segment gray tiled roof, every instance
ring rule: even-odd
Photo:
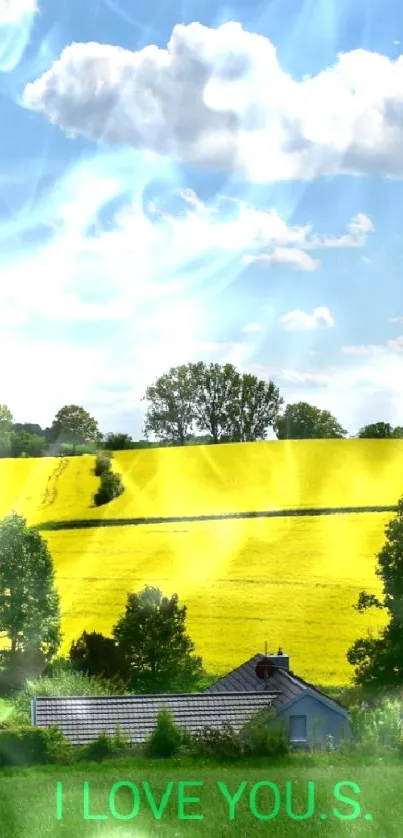
[[[266,688],[266,683],[257,677],[255,670],[256,664],[266,656],[259,652],[249,660],[226,675],[204,690],[203,693],[219,695],[236,690],[244,691],[263,692]],[[274,674],[269,677],[269,689],[279,692],[273,703],[274,708],[278,709],[284,704],[298,695],[309,689],[326,699],[336,710],[345,712],[345,708],[338,702],[331,698],[311,684],[285,668],[276,667]]]
[[[57,725],[73,744],[84,744],[93,740],[103,731],[113,735],[118,724],[131,742],[140,743],[149,735],[156,723],[158,712],[164,707],[171,711],[178,726],[187,729],[193,733],[207,726],[220,727],[223,722],[229,722],[238,732],[254,713],[274,705],[277,694],[274,690],[269,692],[227,692],[213,695],[204,693],[125,696],[69,697],[39,697],[33,700],[33,723],[38,726]]]

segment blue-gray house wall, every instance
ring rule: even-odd
[[[332,736],[335,745],[340,744],[342,740],[351,737],[351,726],[348,714],[326,702],[309,692],[306,692],[284,705],[279,707],[276,714],[277,719],[285,722],[285,729],[292,743],[292,731],[296,729],[298,738],[304,724],[302,719],[298,721],[289,717],[306,717],[306,738],[305,747],[319,746],[325,744],[328,736]],[[296,745],[304,746],[304,742],[296,741]]]

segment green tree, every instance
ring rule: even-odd
[[[384,439],[393,437],[393,429],[390,423],[386,422],[377,422],[365,426],[360,429],[358,433],[358,438],[379,438]]]
[[[231,409],[232,419],[231,439],[236,442],[263,440],[267,437],[267,432],[274,424],[278,416],[283,400],[280,396],[279,389],[272,381],[266,382],[250,374],[244,374],[240,377],[238,393],[235,404]]]
[[[72,667],[76,671],[81,672],[89,676],[111,679],[118,677],[127,678],[128,674],[125,668],[125,661],[121,653],[115,640],[96,632],[88,633],[84,631],[77,641],[73,641],[70,648],[69,657]]]
[[[11,655],[33,648],[40,650],[48,661],[56,652],[61,642],[59,596],[55,587],[53,562],[45,541],[35,529],[28,527],[24,518],[14,512],[0,522],[0,634],[10,642]]]
[[[348,433],[341,426],[335,417],[328,411],[317,408],[305,402],[301,402],[293,404],[287,404],[283,415],[278,417],[274,424],[274,428],[278,439],[282,440],[287,439],[309,439],[332,438],[342,438]]]
[[[171,368],[168,373],[158,378],[155,383],[147,388],[144,398],[150,402],[145,421],[144,432],[147,439],[152,432],[159,438],[175,444],[184,445],[191,434],[195,415],[194,410],[194,378],[191,364]]]
[[[82,407],[77,405],[66,405],[59,410],[54,419],[51,430],[51,437],[53,442],[64,443],[72,443],[74,452],[77,445],[100,440],[101,436],[96,420]]]
[[[13,424],[13,417],[11,412],[7,406],[3,404],[0,404],[0,457],[5,457],[10,456],[11,442],[11,435]]]
[[[131,436],[125,433],[108,433],[104,439],[103,446],[106,450],[113,451],[119,451],[131,448],[133,443]]]
[[[386,542],[377,556],[376,575],[382,580],[383,594],[381,599],[362,590],[355,607],[360,613],[372,607],[386,611],[388,618],[387,626],[376,637],[369,635],[364,638],[359,638],[348,651],[347,656],[349,663],[355,666],[355,682],[364,686],[378,688],[403,685],[403,497],[399,499],[397,515],[385,528]]]
[[[22,430],[13,430],[11,434],[11,447],[10,445],[11,456],[16,458],[21,456],[34,457],[39,457],[43,456],[45,447],[45,441],[44,437],[33,434],[21,429]]]
[[[185,625],[187,606],[179,607],[176,593],[169,599],[156,587],[146,586],[140,593],[129,593],[125,613],[113,629],[113,636],[125,658],[130,672],[130,685],[137,692],[152,693],[190,691],[197,686],[204,673],[201,658],[194,656],[194,644],[186,633]]]

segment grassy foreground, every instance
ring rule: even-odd
[[[4,770],[0,772],[0,818],[2,838],[52,838],[59,835],[69,838],[85,836],[167,838],[191,835],[199,838],[203,836],[249,838],[304,836],[311,838],[321,836],[401,838],[403,818],[403,776],[401,760],[380,758],[363,759],[331,756],[324,758],[291,759],[277,766],[261,761],[234,766],[211,764],[122,760],[109,763],[64,767],[48,767]],[[308,811],[308,782],[312,784],[314,812],[304,820],[296,820],[294,816]],[[286,809],[286,782],[291,783],[290,804]],[[267,781],[275,785],[279,795],[279,811],[276,815],[276,793]],[[62,792],[58,805],[56,789],[59,781]],[[138,813],[135,812],[138,792]]]

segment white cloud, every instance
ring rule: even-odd
[[[380,345],[372,344],[364,345],[360,345],[345,345],[341,347],[341,352],[344,354],[354,356],[370,356],[377,355],[381,354],[385,352],[385,348]]]
[[[288,248],[284,247],[277,247],[270,253],[262,253],[255,256],[246,254],[244,260],[247,264],[255,262],[287,267],[293,267],[303,271],[315,271],[319,264],[318,260],[313,259],[308,253],[301,249],[292,247]]]
[[[327,307],[316,307],[313,311],[311,315],[300,310],[293,310],[280,317],[279,320],[284,326],[285,330],[309,330],[327,327],[333,327],[335,322],[333,317]]]
[[[82,135],[97,140],[122,143],[137,149],[147,149],[181,162],[219,167],[257,182],[313,178],[320,175],[337,173],[377,173],[393,177],[403,177],[403,123],[401,116],[403,101],[403,55],[395,59],[362,49],[339,54],[333,66],[296,82],[280,66],[275,48],[267,37],[244,30],[239,22],[227,22],[215,29],[196,23],[175,25],[166,48],[150,45],[136,52],[116,46],[92,42],[70,44],[49,70],[25,88],[22,102],[28,107],[40,111],[72,137]]]
[[[283,380],[295,384],[300,384],[302,385],[309,384],[317,386],[324,386],[326,387],[330,385],[332,381],[332,376],[329,374],[320,373],[305,371],[307,372],[298,371],[291,369],[283,369],[280,374]]]
[[[262,325],[256,322],[251,322],[242,327],[241,331],[246,334],[255,333],[263,331],[263,329]]]
[[[37,4],[36,0],[0,0],[0,25],[16,24],[20,22],[23,18],[34,14],[37,10]]]

